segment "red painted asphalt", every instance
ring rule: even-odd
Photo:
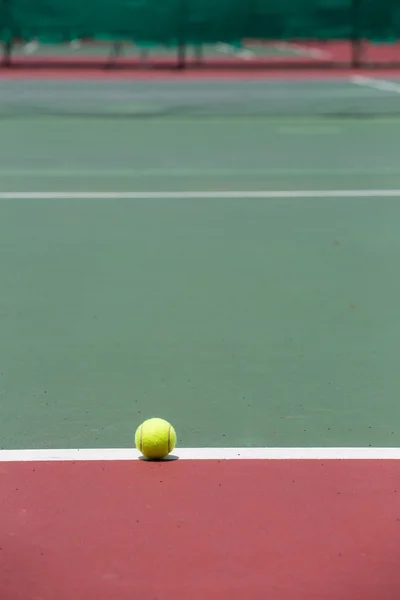
[[[127,80],[149,80],[168,81],[229,80],[233,81],[250,80],[278,80],[290,81],[319,80],[323,81],[330,80],[348,81],[354,75],[379,78],[400,78],[400,69],[380,69],[376,71],[365,69],[351,69],[323,70],[309,69],[257,70],[241,71],[231,70],[211,70],[213,69],[180,71],[174,70],[142,70],[105,70],[93,68],[88,69],[82,68],[77,69],[53,68],[20,68],[14,69],[0,68],[0,80],[13,80],[52,79],[77,81],[78,80],[96,80],[100,81]]]
[[[0,558],[1,562],[0,597],[4,600],[241,600],[392,600],[400,594],[400,464],[396,461],[180,461],[163,463],[127,462],[31,463],[4,463],[0,464],[1,496]]]

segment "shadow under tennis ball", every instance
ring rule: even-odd
[[[139,456],[139,460],[147,462],[170,462],[175,461],[179,459],[179,457],[175,455],[168,455],[168,456],[162,459],[154,459],[148,458],[144,456]]]

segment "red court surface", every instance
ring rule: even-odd
[[[400,597],[400,473],[398,461],[361,461],[245,460],[241,461],[190,460],[148,464],[142,461],[1,463],[1,563],[0,596],[2,600],[369,600],[394,600]]]
[[[232,53],[221,53],[220,44],[211,45],[211,55],[209,47],[202,48],[201,68],[226,67],[250,68],[254,66],[267,67],[277,63],[283,66],[292,64],[301,65],[324,65],[340,64],[344,66],[351,64],[356,46],[352,40],[260,40],[246,39],[242,41],[243,46],[250,54],[243,58],[233,46],[225,45]],[[67,43],[61,44],[58,51],[56,46],[50,46],[54,53],[40,53],[47,45],[39,45],[32,55],[23,50],[25,43],[21,40],[14,40],[14,51],[12,55],[12,64],[18,66],[40,64],[44,67],[58,64],[74,68],[84,65],[102,65],[110,61],[111,42],[103,42],[89,39],[81,39],[82,45],[74,49]],[[400,41],[396,40],[389,42],[374,43],[364,39],[357,45],[363,64],[381,65],[394,63],[398,65],[400,58]],[[155,45],[147,55],[147,65],[176,67],[178,48],[164,48],[161,52]],[[139,54],[127,55],[123,53],[112,59],[120,67],[143,67],[143,62]],[[187,45],[185,55],[185,62],[188,67],[199,66],[197,58],[193,54],[194,46]],[[102,54],[92,55],[90,49],[98,49]],[[65,55],[61,52],[69,46],[70,53]],[[125,43],[125,48],[132,49],[131,45]]]
[[[288,69],[269,71],[264,69],[244,71],[206,69],[202,71],[194,71],[188,70],[152,71],[104,70],[92,68],[71,69],[55,68],[20,68],[14,69],[0,68],[0,80],[69,80],[73,81],[84,80],[112,81],[116,80],[149,81],[147,80],[174,81],[229,80],[233,81],[266,80],[300,81],[307,80],[348,80],[355,75],[368,77],[385,78],[400,78],[400,67],[396,68],[381,69],[372,75],[370,69],[338,69],[324,70],[306,69],[302,70]]]

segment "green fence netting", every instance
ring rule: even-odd
[[[56,42],[85,37],[96,39],[133,39],[139,42],[170,43],[199,43],[236,40],[243,38],[286,39],[351,39],[355,37],[386,42],[400,37],[400,0],[311,0],[206,0],[93,0],[86,2],[79,0],[0,0],[0,32],[2,39],[20,38],[28,40],[33,38]]]

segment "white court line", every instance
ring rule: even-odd
[[[82,43],[80,39],[74,39],[76,40],[71,40],[69,44],[72,49],[77,50],[81,48],[82,47]]]
[[[23,52],[28,55],[35,53],[39,48],[39,44],[37,40],[32,40],[24,45],[23,48]]]
[[[293,51],[295,55],[308,57],[313,58],[320,60],[325,60],[331,58],[331,54],[323,50],[316,48],[308,48],[295,43],[285,42],[278,42],[273,44],[273,47],[279,50],[288,51]]]
[[[309,48],[301,46],[300,44],[284,42],[279,42],[272,44],[272,47],[278,50],[286,51],[290,51],[299,56],[303,56],[317,59],[318,60],[322,60],[330,58],[330,54],[317,48]],[[233,55],[243,59],[248,60],[256,56],[255,52],[248,48],[238,49],[231,45],[226,43],[221,42],[216,45],[217,51],[224,54]]]
[[[232,45],[225,43],[221,42],[216,45],[217,51],[224,54],[235,56],[244,60],[248,60],[254,57],[255,53],[251,50],[246,48],[236,48]]]
[[[265,191],[184,191],[168,192],[164,191],[144,192],[77,192],[0,192],[0,200],[29,200],[50,199],[55,200],[70,199],[116,200],[131,199],[183,199],[187,200],[196,199],[269,199],[334,198],[378,198],[391,197],[396,198],[400,197],[400,189],[365,190],[354,189],[352,190],[287,190]]]
[[[181,460],[400,460],[400,448],[376,448],[368,447],[340,448],[329,447],[325,448],[177,448],[171,455]],[[112,448],[108,449],[68,449],[8,450],[0,450],[0,462],[21,462],[86,461],[126,461],[137,460],[141,455],[137,450],[126,448]]]
[[[356,75],[351,77],[351,81],[352,83],[362,87],[365,87],[381,91],[395,93],[400,95],[400,83],[398,83],[381,79],[367,77],[363,76]]]
[[[247,48],[244,48],[237,50],[235,54],[238,57],[244,60],[250,60],[255,57],[255,53],[251,50]]]

